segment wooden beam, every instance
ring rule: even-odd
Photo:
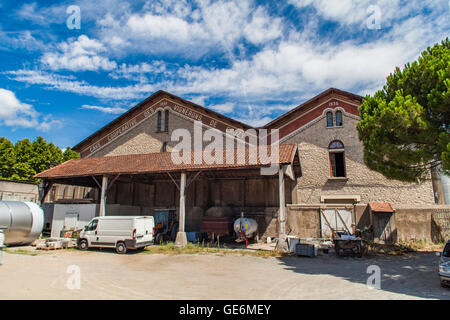
[[[186,190],[188,188],[193,181],[195,181],[196,178],[201,174],[202,170],[198,171],[190,180],[189,178],[189,181],[186,186]]]
[[[93,180],[94,180],[97,185],[100,190],[102,187],[98,181],[95,177],[96,176],[91,176]]]
[[[45,199],[47,196],[53,185],[53,183],[45,180],[42,180],[39,186],[39,202],[42,207],[43,202],[44,204]]]
[[[109,183],[108,188],[108,192],[109,190],[120,176],[120,174],[119,174],[117,175],[116,175],[114,179]]]
[[[179,191],[180,189],[180,187],[170,173],[171,172],[167,172],[167,173],[172,181],[176,186]]]

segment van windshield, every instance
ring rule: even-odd
[[[450,258],[450,242],[448,242],[445,247],[443,252],[443,256],[449,258]]]
[[[92,231],[96,230],[98,222],[97,218],[96,220],[91,221],[91,223],[87,226],[86,231]]]

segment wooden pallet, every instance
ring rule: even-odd
[[[60,247],[38,247],[35,249],[40,250],[55,250],[64,249],[66,248]]]

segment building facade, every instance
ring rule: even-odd
[[[109,158],[148,154],[169,153],[179,141],[173,139],[174,130],[184,129],[195,139],[197,135],[202,143],[192,146],[192,150],[204,149],[211,142],[200,139],[207,129],[214,129],[223,135],[230,129],[234,130],[234,135],[251,145],[251,139],[241,132],[263,129],[269,130],[278,129],[281,144],[295,144],[298,157],[297,166],[283,183],[286,190],[282,206],[279,191],[280,183],[279,176],[259,176],[250,169],[232,173],[218,174],[220,168],[202,169],[186,191],[186,231],[199,231],[202,217],[210,215],[227,215],[231,218],[236,217],[242,212],[258,220],[260,237],[275,236],[280,232],[280,212],[285,203],[287,214],[287,233],[308,237],[319,237],[324,235],[330,227],[331,220],[335,221],[333,228],[341,224],[348,229],[376,224],[368,206],[369,202],[389,202],[394,208],[404,210],[434,206],[434,196],[431,181],[418,184],[390,180],[366,167],[363,160],[363,146],[359,140],[356,125],[359,119],[358,112],[362,97],[336,89],[329,89],[260,128],[255,128],[163,91],[159,91],[72,148],[80,153],[82,159]],[[169,172],[169,176],[158,173],[134,175],[130,172],[121,175],[118,169],[117,174],[109,173],[111,183],[105,190],[104,201],[114,213],[154,214],[158,210],[180,211],[179,186]],[[92,179],[85,173],[71,173],[64,176],[56,166],[58,173],[46,172],[42,176],[56,183],[74,184],[101,189],[101,176],[92,174]],[[387,227],[388,219],[379,230],[380,235],[386,238],[395,236],[394,231]],[[426,231],[416,237],[429,237]]]

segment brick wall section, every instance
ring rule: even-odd
[[[363,161],[363,146],[359,140],[356,125],[357,120],[344,114],[342,127],[326,128],[326,117],[288,139],[286,143],[298,143],[303,176],[297,179],[298,184],[297,203],[320,203],[320,195],[330,195],[343,194],[360,195],[362,204],[371,201],[387,201],[395,204],[406,204],[410,205],[433,204],[434,200],[431,182],[425,182],[421,184],[414,184],[388,179],[381,174],[367,168]],[[334,140],[339,140],[343,142],[345,149],[345,159],[347,180],[337,180],[329,179],[330,173],[328,146]]]

